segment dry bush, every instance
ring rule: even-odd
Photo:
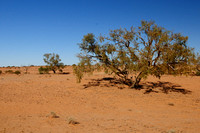
[[[18,70],[13,73],[18,75],[22,73]]]
[[[14,73],[13,70],[6,70],[5,73],[12,74]]]
[[[39,74],[48,74],[49,72],[49,68],[45,67],[40,66],[42,67],[38,68]]]

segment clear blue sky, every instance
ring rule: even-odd
[[[96,35],[108,33],[110,29],[123,28],[129,28],[132,26],[138,26],[141,20],[154,20],[159,25],[164,27],[169,30],[176,32],[179,32],[186,36],[189,36],[189,40],[188,45],[195,48],[200,53],[200,0],[129,0],[0,0],[0,66],[7,66],[40,65],[44,65],[43,58],[43,54],[48,53],[58,53],[64,64],[70,64],[77,63],[79,59],[75,56],[80,52],[77,43],[80,43],[83,36],[88,33],[93,33]]]

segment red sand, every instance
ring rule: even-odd
[[[200,77],[182,76],[163,76],[160,80],[152,77],[142,81],[143,84],[153,85],[147,82],[159,83],[157,82],[170,82],[163,85],[167,90],[167,95],[163,90],[163,86],[149,87],[145,85],[144,89],[139,90],[131,89],[122,85],[112,83],[108,80],[97,81],[93,79],[101,79],[105,77],[110,77],[100,72],[98,72],[91,76],[86,76],[81,84],[76,84],[76,79],[70,66],[69,66],[64,69],[65,72],[69,72],[69,74],[50,74],[42,75],[38,74],[37,67],[30,67],[28,70],[29,74],[23,74],[19,75],[11,74],[0,74],[0,133],[95,133],[121,133],[119,132],[131,133],[135,132],[140,133],[170,133],[174,132],[179,133],[195,133],[200,132]],[[21,68],[11,68],[9,69],[25,72],[25,70],[22,66]],[[91,86],[84,89],[84,84],[88,84],[88,82],[93,82]],[[69,124],[69,120],[74,120],[80,123],[78,124]],[[4,72],[10,68],[0,68]],[[52,114],[56,114],[58,118],[51,117]],[[179,86],[173,88],[172,85]]]

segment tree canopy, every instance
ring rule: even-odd
[[[79,55],[80,63],[74,67],[74,72],[77,76],[79,83],[83,77],[84,73],[91,73],[97,69],[101,68],[107,73],[113,74],[123,83],[135,88],[139,86],[141,79],[145,78],[149,75],[155,76],[159,78],[165,73],[172,74],[187,74],[192,71],[192,66],[195,62],[195,54],[192,48],[187,46],[188,37],[184,36],[179,33],[174,33],[156,24],[152,21],[141,21],[141,25],[137,27],[131,27],[130,30],[120,28],[120,29],[111,30],[109,35],[96,37],[94,34],[90,33],[84,36],[81,43],[78,44],[82,52]]]
[[[64,69],[64,64],[62,63],[60,58],[58,54],[52,53],[46,53],[48,54],[44,54],[44,58],[43,59],[46,64],[47,64],[47,68],[50,70],[52,70],[55,74],[57,70],[63,71],[62,70],[63,67]]]

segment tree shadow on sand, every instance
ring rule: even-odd
[[[192,91],[183,88],[179,85],[171,83],[172,82],[163,82],[159,81],[157,82],[147,82],[142,85],[142,89],[146,89],[145,90],[144,94],[148,94],[152,92],[153,92],[157,93],[162,92],[166,94],[168,94],[170,92],[176,92],[184,94],[190,94],[191,92]]]
[[[157,93],[163,93],[168,94],[170,92],[175,92],[185,94],[190,94],[191,92],[192,91],[183,88],[179,85],[169,82],[163,82],[160,81],[156,82],[145,82],[140,84],[139,88],[134,88],[132,89],[139,90],[144,90],[144,94]],[[99,86],[100,87],[117,87],[119,89],[123,89],[129,86],[123,85],[121,81],[117,79],[109,77],[104,77],[106,78],[96,79],[92,79],[92,81],[88,82],[89,83],[83,85],[84,87],[84,89],[91,87]]]
[[[102,87],[118,87],[119,89],[123,89],[125,87],[119,87],[119,85],[121,85],[121,82],[118,80],[114,78],[108,77],[104,77],[106,78],[98,79],[91,79],[91,81],[86,84],[82,85],[84,86],[84,89],[91,87],[97,86]]]
[[[69,72],[61,72],[57,74],[62,74],[60,75],[64,74],[62,75],[67,75],[71,73]]]

